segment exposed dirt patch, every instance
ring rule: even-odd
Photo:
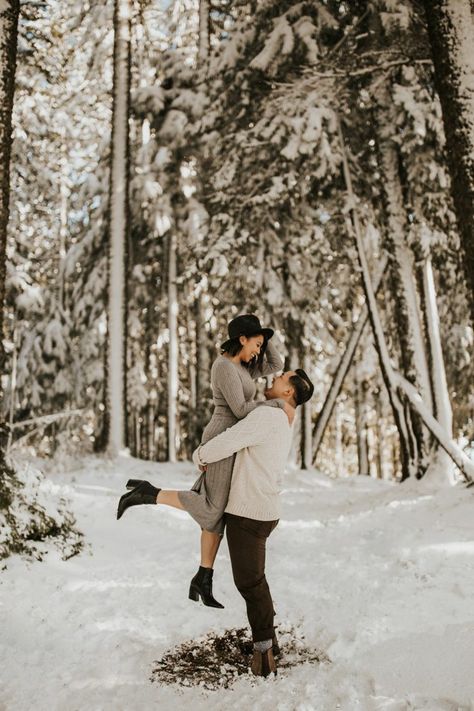
[[[151,681],[163,684],[174,684],[185,687],[200,686],[208,691],[231,687],[241,675],[250,675],[250,664],[252,652],[252,641],[247,628],[227,629],[220,637],[212,632],[203,637],[184,642],[169,651],[159,660],[154,663]],[[308,648],[300,631],[291,627],[278,629],[278,639],[281,652],[276,658],[279,672],[283,671],[304,663],[318,663],[330,661],[326,654],[320,650]]]

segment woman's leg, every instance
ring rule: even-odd
[[[213,568],[217,554],[222,538],[220,534],[211,532],[206,530],[202,530],[201,537],[201,566],[205,568]]]
[[[208,568],[213,568],[222,537],[220,534],[212,532],[206,530],[202,530],[201,537],[201,566]],[[178,491],[172,490],[160,490],[157,496],[156,503],[166,505],[183,510],[185,510],[179,498]]]
[[[222,537],[221,534],[213,532],[203,529],[201,533],[201,563],[198,571],[191,581],[189,596],[193,600],[198,601],[200,597],[205,605],[217,608],[223,608],[223,605],[216,600],[213,595],[212,588],[213,568]],[[156,498],[156,503],[170,506],[182,510],[186,510],[185,506],[181,503],[179,496],[180,492],[173,490],[160,490]]]
[[[156,503],[166,505],[183,510],[185,510],[183,505],[182,505],[178,496],[179,492],[174,490],[160,490],[158,494],[156,499]]]
[[[200,596],[203,603],[207,606],[218,608],[225,607],[215,599],[213,593],[213,567],[222,536],[220,534],[208,531],[203,529],[201,535],[201,563],[198,571],[191,581],[189,595],[191,600],[198,601]]]

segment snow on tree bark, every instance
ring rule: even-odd
[[[126,349],[125,345],[126,323],[125,284],[126,277],[125,262],[128,226],[129,140],[130,55],[130,35],[131,9],[129,0],[115,0],[114,13],[114,67],[112,133],[110,179],[109,206],[109,292],[108,315],[108,399],[109,421],[108,448],[112,454],[124,448],[125,424],[125,407]]]
[[[423,303],[428,337],[430,344],[430,369],[434,400],[434,415],[448,436],[452,439],[453,433],[453,414],[450,400],[440,334],[439,319],[433,270],[429,252],[424,257],[422,263],[422,283]],[[439,482],[455,483],[454,472],[448,454],[440,447],[428,469],[426,476]]]
[[[14,95],[17,48],[17,40],[19,9],[20,5],[19,0],[0,0],[0,187],[1,193],[0,216],[0,375],[4,372],[5,363],[3,343],[3,318],[5,295],[7,230],[9,218],[10,177],[10,162],[12,139],[12,115]],[[3,459],[3,447],[0,442],[0,455]],[[3,394],[0,387],[0,396]]]
[[[169,333],[168,354],[168,460],[171,462],[176,462],[176,435],[177,413],[178,379],[178,308],[179,310],[177,287],[177,256],[176,252],[177,248],[176,234],[173,226],[169,234],[168,263],[168,329]]]
[[[435,81],[441,104],[446,138],[446,157],[451,176],[451,187],[461,241],[464,253],[464,271],[470,294],[470,307],[472,324],[474,325],[474,24],[471,0],[424,0],[425,11],[435,70]]]

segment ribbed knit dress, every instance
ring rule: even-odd
[[[277,407],[284,408],[284,401],[279,399],[259,402],[255,401],[256,388],[255,379],[275,373],[283,368],[283,361],[274,345],[269,340],[261,368],[247,368],[222,355],[217,357],[211,369],[211,385],[213,394],[214,410],[211,418],[203,433],[202,440],[203,444],[233,425],[257,407]],[[178,495],[181,503],[187,512],[195,519],[202,529],[221,534],[224,530],[223,514],[226,506],[229,494],[235,455],[208,465],[206,472],[202,473],[189,491],[181,491]]]

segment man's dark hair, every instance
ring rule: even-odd
[[[294,389],[294,399],[297,406],[301,405],[308,401],[312,396],[314,391],[314,387],[308,376],[303,369],[296,369],[295,374],[289,378],[289,380]]]
[[[240,337],[232,339],[230,339],[221,350],[222,353],[226,353],[233,357],[238,354],[242,350],[243,346],[240,342]],[[268,341],[264,337],[264,341],[260,350],[259,356],[250,363],[241,363],[241,365],[250,369],[261,368],[262,366],[265,353]]]

